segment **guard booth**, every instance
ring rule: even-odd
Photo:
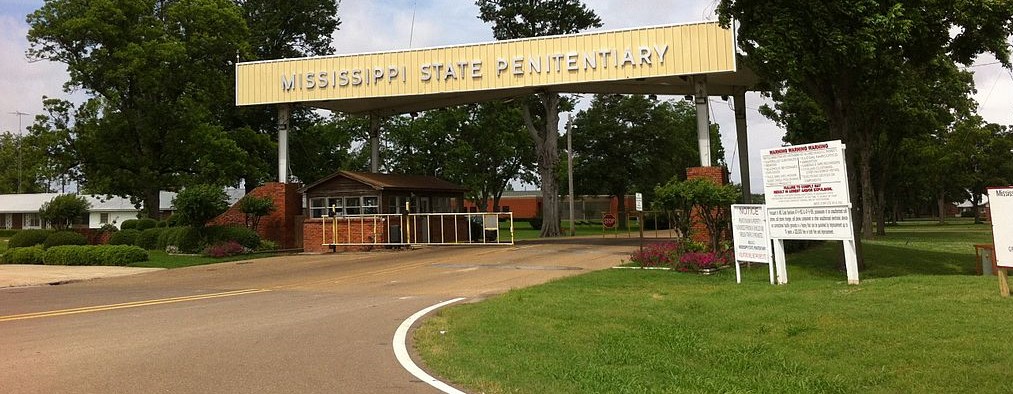
[[[341,250],[363,250],[378,247],[417,245],[513,244],[513,226],[511,213],[463,213],[466,188],[436,177],[426,176],[339,171],[300,189],[304,199],[303,247],[306,252],[319,252]],[[509,234],[499,231],[501,220],[509,230]]]

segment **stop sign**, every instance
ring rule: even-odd
[[[615,216],[611,213],[605,213],[602,218],[602,223],[605,228],[612,228],[616,226],[617,220]]]

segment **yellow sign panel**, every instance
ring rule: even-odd
[[[237,67],[237,105],[249,105],[422,95],[596,82],[629,80],[736,71],[732,32],[714,23],[699,23],[495,42],[481,44],[386,52],[239,63]]]

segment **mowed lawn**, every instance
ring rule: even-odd
[[[472,392],[549,393],[753,392],[778,393],[996,393],[1013,391],[1013,350],[1008,346],[1013,328],[1013,299],[999,297],[996,277],[974,276],[974,243],[991,243],[990,226],[965,224],[941,226],[923,222],[888,228],[889,235],[865,244],[868,268],[862,272],[862,285],[847,286],[844,274],[836,269],[835,246],[830,243],[789,256],[789,285],[769,286],[766,265],[748,268],[742,285],[735,285],[733,269],[711,276],[660,271],[610,270],[595,272],[509,293],[477,303],[448,307],[426,321],[415,333],[416,346],[426,366],[437,375]]]

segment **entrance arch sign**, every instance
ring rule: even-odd
[[[347,112],[372,112],[386,108],[393,113],[528,94],[536,91],[581,92],[633,91],[676,93],[675,85],[689,85],[685,76],[723,73],[734,74],[736,70],[734,37],[732,31],[709,22],[513,40],[477,44],[372,53],[248,62],[237,64],[237,106],[251,105],[297,103]],[[427,99],[436,97],[447,101],[435,103]],[[412,98],[426,100],[412,105]],[[619,86],[608,87],[608,82]]]

